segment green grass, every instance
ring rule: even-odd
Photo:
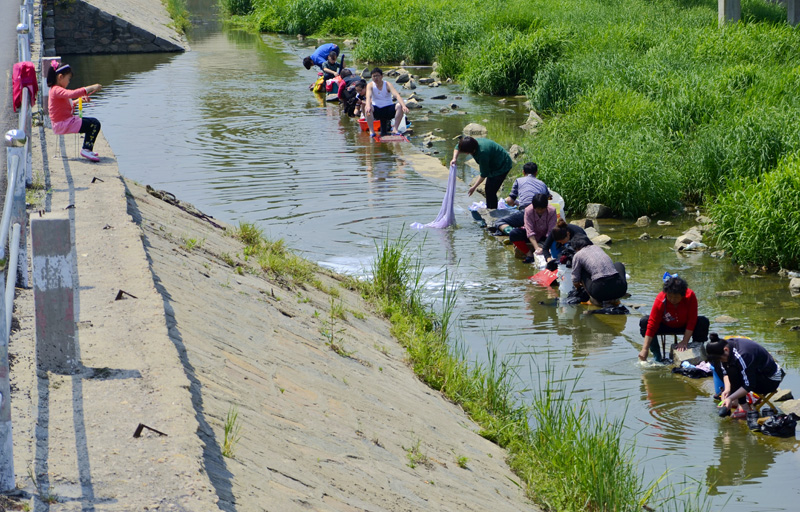
[[[283,240],[272,241],[265,238],[261,229],[250,223],[241,223],[233,232],[233,236],[245,244],[244,255],[246,261],[254,260],[262,271],[276,278],[289,278],[296,283],[309,283],[317,287],[322,287],[321,282],[316,278],[314,265],[292,253],[285,245]]]
[[[162,0],[163,3],[170,17],[173,21],[172,26],[180,33],[185,33],[190,28],[191,24],[189,20],[189,14],[186,5],[185,0]]]
[[[719,246],[729,252],[735,261],[746,264],[767,265],[771,263],[790,269],[800,268],[800,211],[800,154],[793,154],[781,161],[775,170],[764,173],[759,178],[745,177],[732,184],[724,195],[710,207],[710,212],[715,220],[712,233]],[[795,205],[788,209],[785,205]]]
[[[402,237],[394,241],[385,241],[377,247],[378,253],[372,269],[373,281],[359,284],[365,294],[373,300],[391,321],[392,332],[407,350],[412,368],[423,381],[463,408],[480,427],[480,434],[508,451],[509,465],[521,479],[530,498],[550,510],[641,510],[644,505],[672,510],[701,511],[709,510],[701,485],[689,486],[694,499],[684,499],[681,491],[661,484],[661,479],[651,484],[645,482],[633,460],[633,446],[622,441],[623,418],[611,419],[593,412],[586,402],[574,399],[572,394],[581,377],[564,375],[555,378],[552,370],[546,368],[539,372],[539,383],[530,404],[522,404],[517,387],[517,365],[499,358],[497,351],[489,346],[487,364],[468,363],[463,347],[452,342],[452,315],[458,290],[447,275],[438,315],[421,302],[421,267],[418,260],[408,254],[410,238]],[[411,468],[420,464],[422,454],[418,442],[416,447],[406,449]],[[459,457],[456,462],[461,468],[467,465],[467,457]]]
[[[231,404],[224,423],[224,433],[222,449],[222,456],[229,458],[234,458],[234,453],[235,447],[240,438],[241,426],[238,415],[238,408]]]
[[[467,90],[488,94],[525,94],[545,121],[534,137],[515,132],[505,144],[519,143],[540,163],[541,178],[564,196],[568,211],[579,215],[589,201],[608,204],[617,215],[629,217],[670,213],[679,203],[713,204],[742,179],[755,179],[775,169],[780,160],[800,149],[800,95],[796,95],[800,81],[800,33],[786,23],[786,7],[761,0],[742,0],[742,23],[718,27],[716,2],[705,0],[576,0],[568,3],[549,0],[465,0],[457,4],[436,0],[376,0],[366,3],[349,0],[222,0],[232,21],[256,30],[359,38],[353,56],[374,63],[439,63],[439,76],[455,78]],[[791,260],[791,255],[773,253],[770,263]],[[768,245],[778,247],[780,233],[772,233]],[[733,242],[726,233],[719,241],[725,246]],[[796,206],[781,202],[780,210]]]

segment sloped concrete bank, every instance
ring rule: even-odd
[[[44,44],[43,56],[53,56],[61,54],[94,54],[172,52],[182,52],[189,48],[186,41],[173,27],[173,23],[160,0],[72,0],[68,1],[52,0],[42,0],[42,35]]]
[[[44,170],[45,193],[39,208],[44,216],[71,216],[77,263],[76,322],[81,368],[74,376],[35,371],[32,293],[18,290],[15,333],[11,343],[16,482],[37,510],[263,510],[341,510],[400,511],[429,510],[534,510],[505,463],[505,451],[477,435],[477,427],[462,410],[419,381],[405,362],[405,350],[390,336],[388,322],[371,313],[358,294],[347,289],[342,278],[319,269],[320,287],[292,285],[283,279],[267,280],[243,258],[243,246],[226,231],[147,193],[142,186],[121,179],[109,145],[101,137],[95,147],[102,159],[97,165],[79,158],[72,140],[43,129],[34,151],[36,168]],[[225,419],[230,410],[237,409],[240,440],[233,448],[233,457],[222,457]],[[163,437],[149,430],[136,440],[132,435],[140,422],[169,435]],[[349,357],[333,351],[323,331],[332,332]],[[344,318],[331,310],[344,310]]]

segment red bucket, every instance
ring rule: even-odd
[[[368,126],[366,119],[360,117],[358,121],[362,131],[369,131]],[[380,130],[380,121],[378,120],[374,120],[373,123],[373,131],[375,132],[379,132]]]

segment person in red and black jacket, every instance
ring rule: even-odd
[[[658,343],[652,343],[656,335],[669,334],[683,335],[683,339],[677,346],[678,352],[686,349],[690,338],[695,342],[704,342],[708,340],[709,320],[703,316],[698,316],[698,302],[695,293],[689,288],[685,280],[673,274],[665,276],[663,291],[658,294],[655,300],[649,316],[643,317],[640,321],[640,331],[644,339],[643,347],[638,356],[641,361],[647,360],[648,350],[652,351],[656,361],[662,361],[662,354]]]

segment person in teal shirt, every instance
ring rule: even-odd
[[[486,203],[488,209],[496,209],[498,205],[497,193],[513,165],[513,161],[507,151],[494,141],[484,138],[474,138],[466,135],[459,142],[455,149],[450,165],[456,165],[457,159],[460,154],[467,154],[472,156],[479,166],[480,178],[475,185],[470,188],[468,194],[470,197],[485,180]]]

